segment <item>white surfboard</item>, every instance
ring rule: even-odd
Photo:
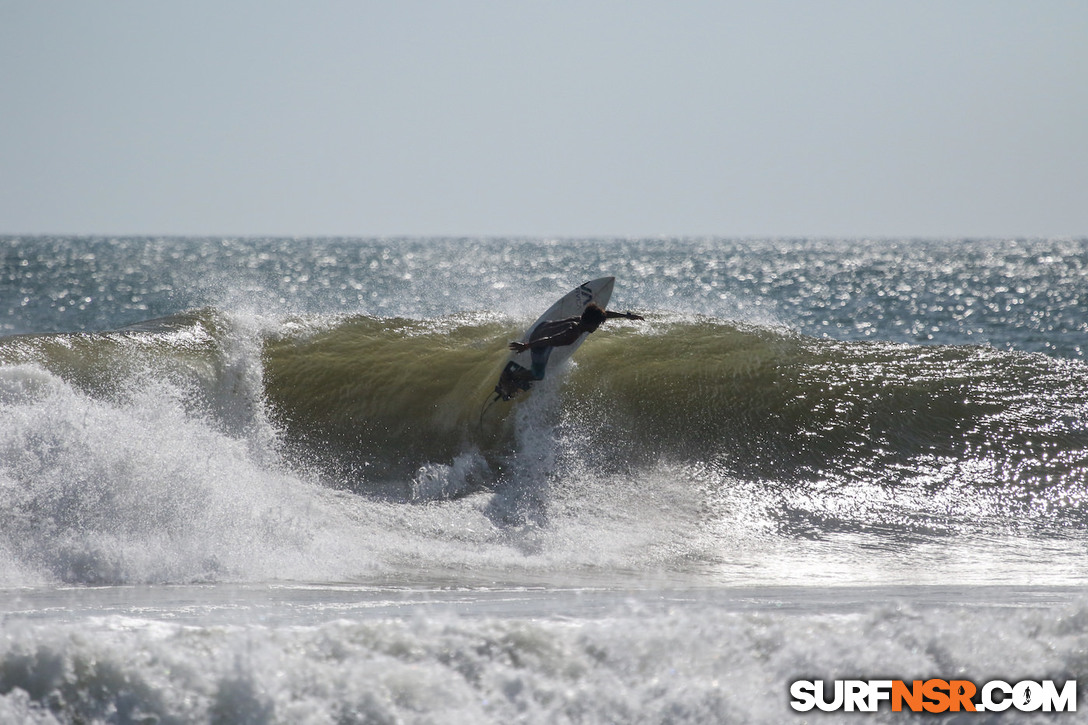
[[[520,341],[528,342],[534,330],[544,322],[564,319],[581,315],[584,309],[591,303],[595,303],[602,308],[606,308],[613,289],[615,278],[611,276],[600,278],[586,282],[565,295],[545,311],[521,336]],[[527,350],[522,352],[512,352],[508,358],[495,390],[496,398],[510,399],[529,387],[513,387],[506,377],[508,371],[531,368],[531,352]],[[583,333],[573,344],[553,348],[547,362],[546,370],[552,370],[567,360],[585,340],[589,333]]]

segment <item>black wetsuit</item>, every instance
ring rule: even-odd
[[[573,344],[581,333],[577,331],[581,320],[579,316],[557,320],[545,321],[532,330],[529,337],[529,343],[531,350],[531,371],[535,380],[540,380],[544,378],[547,362],[555,345],[534,346],[536,341],[564,334],[573,335],[573,339],[568,344]]]

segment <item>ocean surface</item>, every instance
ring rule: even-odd
[[[1088,688],[1088,239],[913,240],[105,238],[0,236],[0,723],[666,723],[901,722],[903,713],[794,713],[788,686],[797,679],[1073,679]],[[524,400],[485,407],[512,340],[550,304],[583,280],[615,275],[611,309],[641,313],[646,321],[610,320]],[[1088,721],[1088,701],[1075,713],[952,714],[953,722]]]

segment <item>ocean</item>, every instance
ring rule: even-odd
[[[1076,681],[1083,695],[1088,677],[1088,239],[494,239],[182,238],[0,236],[0,723],[684,723],[899,722],[887,701],[872,713],[793,709],[790,683],[800,680]],[[610,309],[644,315],[645,321],[610,320],[526,398],[485,408],[512,341],[552,302],[585,280],[616,276]],[[1086,705],[1073,712],[947,713],[938,720],[959,722],[1086,722]]]

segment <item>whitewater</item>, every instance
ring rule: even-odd
[[[7,237],[0,246],[0,722],[344,723],[893,721],[903,714],[797,713],[789,707],[789,683],[814,678],[1067,680],[1082,677],[1088,657],[1088,240],[378,239]],[[617,277],[610,309],[640,313],[646,321],[610,320],[525,399],[483,410],[514,338],[550,304],[579,283],[608,274]],[[1088,720],[1079,712],[966,715],[969,722]]]

